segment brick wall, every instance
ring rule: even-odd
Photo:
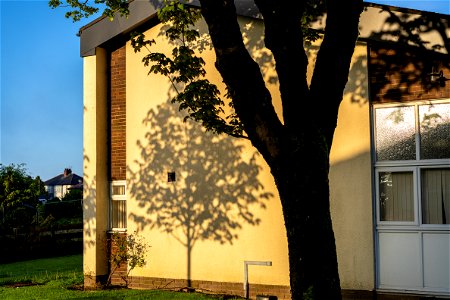
[[[111,52],[110,67],[110,111],[111,115],[110,130],[110,152],[111,166],[110,170],[111,174],[111,180],[126,180],[126,65],[125,54],[126,56],[125,46],[123,46]]]
[[[388,48],[371,45],[369,48],[370,53],[369,58],[369,74],[371,97],[372,101],[376,103],[391,102],[402,102],[422,100],[441,99],[450,98],[450,81],[446,82],[445,87],[441,87],[438,82],[432,82],[429,75],[433,70],[438,71],[442,70],[446,78],[450,78],[450,62],[449,58],[445,56],[422,51],[412,51],[409,47],[408,50],[397,48]]]
[[[126,233],[108,233],[108,245],[109,269],[111,273],[112,271],[111,278],[111,284],[114,286],[125,286],[126,282],[123,278],[127,279],[127,263],[122,263],[116,268],[114,264],[110,261],[114,254],[116,254],[118,250],[119,244],[125,240],[127,236]],[[112,235],[115,234],[115,236]]]
[[[159,289],[182,290],[188,290],[187,285],[187,280],[179,279],[156,278],[144,277],[131,277],[129,280],[129,287],[137,289]],[[208,281],[192,280],[190,289],[194,289],[200,292],[215,294],[234,295],[244,297],[244,292],[243,283],[218,282],[212,281]],[[249,289],[249,293],[250,299],[255,299],[257,295],[267,295],[276,296],[278,300],[291,300],[289,286],[268,285],[256,284],[250,284]]]
[[[123,46],[115,50],[111,51],[110,56],[110,180],[126,180],[126,69],[125,44]],[[111,276],[111,285],[124,285],[127,283],[123,280],[127,273],[127,264],[125,263],[115,270],[113,270],[114,267],[109,263],[110,272],[113,272]],[[111,238],[113,233],[108,233],[108,238],[109,262],[111,257],[117,250],[117,246]],[[126,233],[119,233],[121,239],[126,239]]]

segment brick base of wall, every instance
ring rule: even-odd
[[[206,293],[227,295],[244,297],[244,289],[242,283],[219,282],[212,281],[192,280],[190,284],[184,279],[150,278],[152,277],[129,277],[129,287],[136,289],[162,289],[182,291],[196,291]],[[362,290],[342,290],[342,299],[345,300],[437,300],[450,299],[450,297],[399,293],[381,292]],[[249,289],[249,293],[250,299],[256,299],[256,295],[275,296],[277,300],[291,300],[290,291],[290,287],[277,285],[250,284]]]
[[[244,289],[242,283],[219,282],[212,281],[192,280],[189,285],[186,279],[175,279],[146,277],[130,276],[128,278],[129,288],[136,289],[153,289],[183,291],[195,291],[212,294],[217,294],[244,297]],[[361,290],[342,290],[342,299],[345,300],[439,300],[450,299],[450,296],[437,296],[387,292],[381,292]],[[249,293],[250,299],[256,299],[257,295],[271,296],[275,296],[277,300],[291,300],[289,286],[253,284],[250,284],[249,289]],[[106,281],[106,276],[100,276],[103,278],[93,278],[89,276],[85,276],[84,285],[86,289],[93,289],[99,286]],[[121,276],[115,279],[123,283]]]
[[[131,277],[129,280],[129,287],[137,289],[158,289],[181,290],[190,290],[190,289],[205,293],[229,295],[239,296],[244,297],[244,290],[243,283],[218,282],[212,281],[192,280],[189,289],[187,280],[177,279],[158,278],[140,277]],[[251,299],[255,299],[257,295],[267,295],[276,296],[278,300],[291,300],[289,286],[253,284],[250,284],[249,289],[249,294]]]

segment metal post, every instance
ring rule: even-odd
[[[248,265],[270,266],[272,266],[272,262],[270,261],[244,261],[244,290],[245,298],[248,299],[249,297],[249,290],[248,271]]]

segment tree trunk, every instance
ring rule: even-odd
[[[255,1],[264,17],[266,44],[273,53],[276,62],[285,119],[281,122],[275,112],[270,94],[266,87],[259,68],[246,50],[238,24],[234,0],[200,0],[202,13],[206,21],[216,54],[216,66],[226,84],[236,111],[252,144],[257,148],[269,165],[276,182],[282,204],[288,242],[292,300],[304,299],[329,300],[341,299],[335,242],[329,207],[329,156],[339,108],[347,78],[358,32],[359,16],[362,10],[362,0],[327,0],[327,18],[324,36],[316,61],[312,81],[309,88],[306,79],[307,59],[304,49],[300,20],[303,14],[303,5],[292,5],[266,0]]]
[[[341,299],[340,287],[335,242],[329,207],[329,188],[328,173],[329,169],[327,145],[325,139],[321,133],[310,129],[310,132],[304,132],[297,135],[285,148],[280,150],[283,154],[280,159],[270,165],[276,183],[282,204],[288,241],[290,272],[290,280],[292,299],[322,299],[326,300]],[[311,142],[307,144],[295,142],[306,138]]]

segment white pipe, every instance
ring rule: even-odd
[[[270,266],[272,266],[272,262],[270,261],[244,261],[244,294],[246,299],[250,298],[249,297],[249,290],[248,271],[248,265]]]

